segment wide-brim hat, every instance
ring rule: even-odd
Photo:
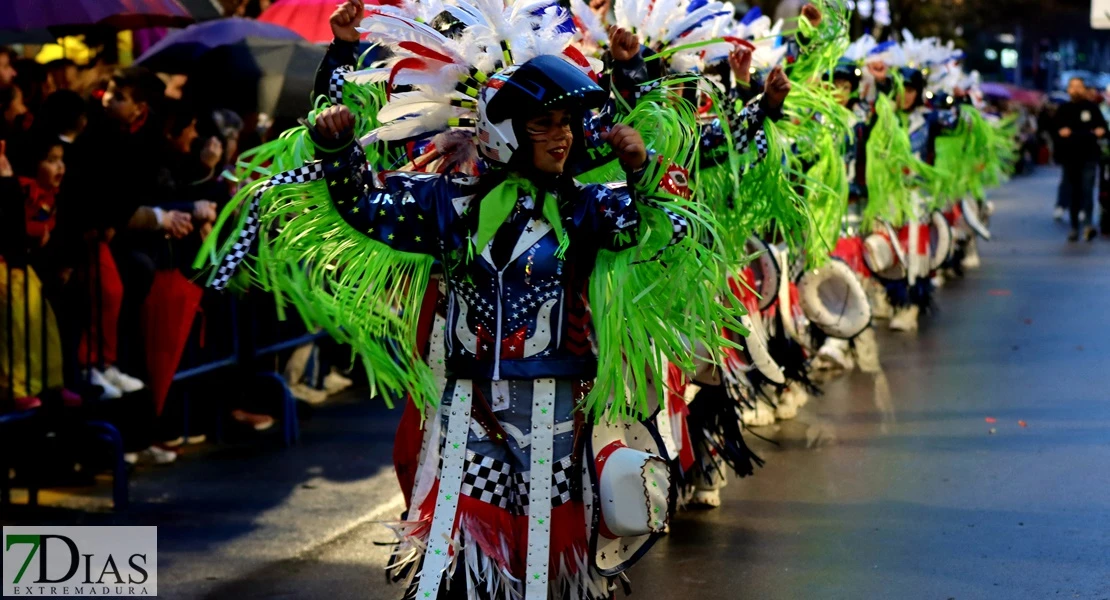
[[[898,236],[888,223],[878,221],[873,232],[864,238],[864,261],[875,276],[882,279],[894,281],[903,279],[908,276],[907,262],[904,250],[899,242]]]
[[[863,332],[870,324],[872,316],[871,306],[860,282],[850,267],[840,259],[832,258],[818,268],[806,270],[797,281],[799,303],[810,322],[832,338],[851,339]]]
[[[754,290],[757,294],[760,310],[767,310],[778,298],[779,282],[781,275],[781,268],[771,247],[767,242],[755,236],[751,236],[745,244],[746,252],[750,255],[754,255],[754,259],[747,265],[751,268],[754,278]]]
[[[768,336],[760,315],[745,314],[741,316],[741,323],[748,329],[749,333],[744,339],[744,347],[752,361],[752,365],[766,378],[773,383],[781,385],[785,383],[785,376],[782,367],[774,360],[768,347]]]
[[[944,215],[940,211],[935,211],[930,215],[929,234],[930,270],[936,270],[951,258],[954,248],[952,229]]]
[[[972,200],[965,199],[960,202],[960,207],[964,223],[975,234],[988,242],[991,238],[991,233],[980,217],[980,213],[978,203]]]
[[[588,518],[588,533],[593,564],[601,575],[609,577],[618,575],[639,560],[665,531],[673,503],[669,457],[653,420],[612,423],[604,419],[599,423],[588,425],[586,431],[583,476],[583,500]]]

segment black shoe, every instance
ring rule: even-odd
[[[1070,242],[1074,242],[1078,241],[1079,237],[1079,232],[1076,230],[1071,230],[1066,238]]]
[[[1092,227],[1088,226],[1084,232],[1084,237],[1086,241],[1090,241],[1094,240],[1097,236],[1097,231]]]

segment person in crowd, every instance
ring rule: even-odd
[[[15,67],[17,74],[14,80],[14,84],[22,89],[24,103],[33,115],[41,105],[56,89],[46,67],[31,59],[20,59],[16,61]]]
[[[20,87],[16,85],[11,85],[5,88],[0,88],[0,139],[9,139],[23,134],[30,128],[32,116],[23,99],[23,93]]]
[[[51,61],[45,65],[46,70],[54,88],[57,90],[76,90],[79,82],[79,71],[75,62],[66,58],[62,58]]]
[[[154,109],[162,94],[161,80],[144,69],[133,68],[120,71],[112,79],[102,99],[102,109],[91,112],[88,131],[78,138],[74,148],[73,176],[61,202],[66,216],[81,231],[73,233],[92,244],[90,260],[102,275],[118,270],[123,304],[116,313],[123,316],[119,325],[121,363],[128,371],[141,372],[143,361],[142,338],[139,324],[142,306],[153,282],[155,266],[150,245],[152,239],[184,237],[192,231],[192,216],[189,212],[159,209],[160,199],[155,196],[160,129]],[[117,368],[101,377],[89,369],[94,384],[101,385],[109,396],[140,389],[143,383],[133,376],[116,377]],[[108,321],[104,321],[103,335],[98,334],[97,347],[101,338],[114,335],[116,328]],[[93,199],[87,190],[102,190]],[[112,308],[110,297],[105,299],[105,308]]]
[[[1097,104],[1091,101],[1085,81],[1074,77],[1068,84],[1069,102],[1060,106],[1056,116],[1056,160],[1063,168],[1061,188],[1069,209],[1071,230],[1068,235],[1068,241],[1077,241],[1081,234],[1088,240],[1093,240],[1097,234],[1092,224],[1094,186],[1100,152],[1098,140],[1106,135],[1107,124]]]
[[[5,46],[0,46],[0,90],[11,86],[17,74],[14,64],[16,56],[13,50]]]
[[[43,131],[55,136],[67,145],[72,145],[88,125],[88,113],[86,101],[76,92],[67,89],[57,91],[45,100],[36,118],[37,127]]]

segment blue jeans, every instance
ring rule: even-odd
[[[1069,209],[1072,229],[1079,230],[1081,226],[1089,225],[1093,216],[1093,198],[1097,168],[1097,162],[1093,161],[1065,163],[1063,167],[1063,176],[1060,189],[1062,198],[1068,200],[1066,205]],[[1085,213],[1081,223],[1079,216],[1080,212]]]

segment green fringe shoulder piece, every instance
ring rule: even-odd
[[[868,202],[863,214],[863,228],[870,231],[877,219],[882,219],[895,226],[900,226],[912,219],[913,211],[912,191],[920,185],[923,179],[927,181],[932,169],[913,154],[910,140],[893,100],[889,96],[880,94],[876,101],[876,120],[867,143],[867,157],[866,174],[869,196]]]
[[[337,340],[356,348],[375,392],[389,404],[409,393],[420,408],[439,399],[432,374],[415,345],[415,331],[421,300],[431,272],[432,257],[398,252],[354,232],[334,209],[324,180],[308,164],[316,151],[304,126],[287,131],[278,139],[244,154],[237,170],[240,181],[264,177],[242,187],[223,211],[193,266],[213,268],[209,284],[221,274],[217,268],[226,257],[250,250],[238,247],[244,235],[256,229],[258,238],[254,254],[246,254],[236,278],[245,277],[250,285],[274,293],[280,318],[286,318],[290,304],[310,329],[323,328]],[[385,98],[380,86],[345,86],[345,98],[356,117],[356,133],[364,134],[378,125],[375,116]],[[364,148],[372,166],[388,161],[384,144],[366,144]],[[297,172],[303,181],[282,174]],[[308,115],[312,122],[320,108]]]
[[[700,345],[715,353],[721,348],[737,346],[722,336],[722,328],[747,333],[738,318],[743,315],[743,307],[727,307],[718,301],[728,289],[726,268],[714,240],[721,226],[707,206],[672,195],[662,194],[639,199],[638,205],[642,218],[639,241],[635,247],[618,252],[600,251],[589,285],[589,297],[594,330],[598,341],[598,378],[581,408],[596,421],[648,417],[651,394],[658,399],[664,392],[664,360],[687,370],[694,370],[694,348]],[[698,125],[694,107],[663,86],[641,98],[622,120],[638,129],[658,160],[651,161],[640,188],[656,190],[671,164],[691,170],[697,159]],[[687,225],[687,235],[676,243],[673,234],[676,218]]]
[[[845,147],[852,133],[853,114],[835,100],[832,84],[824,81],[812,80],[795,84],[784,106],[785,117],[781,122],[782,129],[793,144],[793,151],[787,155],[787,165],[809,211],[809,226],[805,233],[805,255],[808,266],[815,267],[821,265],[834,247],[839,235],[841,221],[847,210],[849,189],[844,157]]]
[[[806,44],[800,47],[800,52],[795,61],[787,67],[791,80],[795,82],[811,82],[820,79],[831,72],[850,44],[850,19],[851,13],[846,2],[842,0],[817,0],[812,2],[821,12],[823,18],[815,28],[806,18],[797,18],[799,33],[808,40]]]

